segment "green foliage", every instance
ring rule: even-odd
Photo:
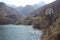
[[[22,24],[25,25],[32,25],[32,21],[30,16],[27,16],[23,21],[22,19]]]
[[[42,21],[42,17],[38,16],[33,19],[33,24],[32,22],[33,28],[41,29],[40,28],[40,24]]]

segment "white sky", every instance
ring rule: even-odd
[[[12,5],[11,4],[13,5],[20,6],[24,6],[30,4],[28,5],[33,5],[39,3],[41,1],[43,1],[47,4],[53,2],[51,1],[56,1],[54,0],[0,0],[0,2],[6,2],[4,3],[8,4]]]

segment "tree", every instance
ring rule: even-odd
[[[31,24],[33,24],[33,28],[37,29],[35,28],[40,29],[41,29],[40,25],[42,21],[42,17],[40,16],[38,16],[33,19],[33,23]]]

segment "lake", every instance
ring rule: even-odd
[[[32,26],[22,25],[0,25],[0,40],[40,40],[40,39],[42,32],[38,30],[33,29]]]

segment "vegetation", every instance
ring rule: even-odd
[[[38,29],[43,31],[42,39],[41,40],[60,40],[60,12],[58,12],[60,9],[58,9],[58,5],[55,5],[55,6],[51,4],[51,5],[45,6],[40,9],[38,9],[36,12],[33,12],[33,15],[31,15],[30,16],[28,14],[31,12],[35,9],[31,6],[28,5],[20,11],[22,11],[22,13],[24,13],[25,15],[28,15],[27,17],[25,17],[25,19],[22,20],[20,20],[22,18],[20,17],[21,16],[20,13],[16,9],[8,7],[7,5],[5,5],[4,3],[0,3],[0,24],[24,24],[24,25],[33,25],[33,28]],[[45,7],[49,8],[48,7],[52,7],[53,8],[53,11],[50,10],[48,10],[49,12],[48,12],[48,15],[45,14]],[[54,9],[53,6],[54,6]],[[28,10],[28,9],[30,9]],[[27,11],[29,11],[27,12]],[[57,12],[55,13],[55,12]],[[54,3],[53,3],[54,4]],[[30,7],[31,7],[31,8]],[[33,9],[33,10],[32,9]],[[30,10],[30,11],[29,10]],[[51,12],[52,12],[52,13]],[[51,13],[51,14],[50,13]]]
[[[7,6],[5,3],[1,2],[0,3],[0,24],[20,24],[20,21],[17,20],[21,20],[18,18],[21,18],[19,12],[15,9]],[[17,15],[18,15],[18,16],[17,17]]]
[[[42,17],[38,16],[34,18],[33,21],[32,26],[33,24],[33,28],[38,29],[40,29],[40,25],[42,21]]]
[[[30,16],[26,16],[28,17],[24,17],[26,18],[22,20],[22,24],[25,25],[32,25],[32,21],[33,21]]]
[[[60,40],[60,17],[52,24],[54,25],[52,25],[47,29],[43,29],[43,33],[44,33],[42,37],[42,40]]]

